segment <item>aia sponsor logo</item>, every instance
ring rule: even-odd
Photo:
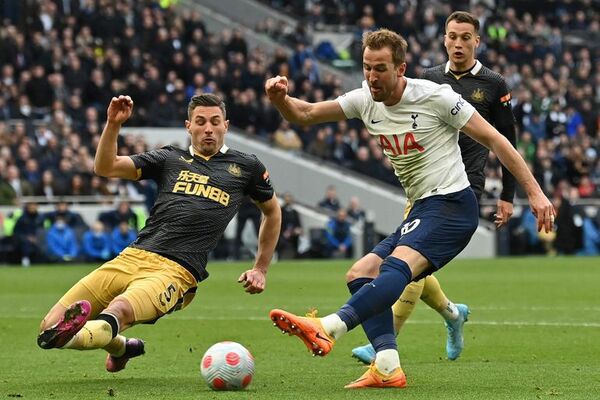
[[[403,155],[407,155],[410,151],[424,152],[425,148],[420,145],[412,132],[407,132],[402,139],[397,135],[390,135],[386,137],[385,135],[379,135],[379,143],[382,149],[387,152],[394,156]],[[388,140],[389,136],[393,141]]]

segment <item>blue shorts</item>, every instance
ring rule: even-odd
[[[383,259],[390,255],[397,246],[407,246],[417,251],[429,260],[432,265],[424,275],[427,275],[441,268],[459,254],[468,244],[478,225],[479,216],[478,203],[475,195],[471,188],[467,188],[458,192],[445,195],[432,196],[415,202],[407,217],[395,232],[375,246],[372,252]]]

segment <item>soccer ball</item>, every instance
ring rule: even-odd
[[[243,389],[249,385],[252,379],[254,372],[254,357],[245,347],[238,343],[229,341],[215,343],[204,353],[201,363],[201,374],[210,388],[214,390],[236,390]]]

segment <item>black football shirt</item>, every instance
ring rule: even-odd
[[[131,156],[137,170],[140,179],[152,179],[157,183],[158,191],[157,198],[145,226],[131,246],[156,253],[177,262],[187,269],[200,281],[207,277],[206,265],[209,252],[215,248],[227,226],[237,212],[244,197],[249,196],[257,202],[263,202],[272,198],[274,192],[266,169],[256,156],[233,150],[224,145],[221,150],[208,160],[191,152],[171,146]]]
[[[511,95],[505,81],[501,75],[484,66],[478,60],[472,69],[459,75],[455,75],[449,68],[449,62],[424,70],[422,78],[430,80],[439,84],[449,84],[455,92],[461,94],[463,98],[473,105],[480,114],[515,146],[516,142],[515,120],[510,103]],[[479,199],[483,191],[485,183],[485,166],[489,151],[488,149],[468,136],[461,132],[459,138],[459,144],[467,175],[472,188]],[[503,189],[501,195],[502,200],[512,202],[515,190],[515,179],[507,169],[503,166]]]

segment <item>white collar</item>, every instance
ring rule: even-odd
[[[226,154],[229,149],[229,148],[227,145],[223,144],[224,145],[220,148],[219,152],[223,153],[221,154]],[[191,144],[189,147],[189,152],[193,157],[195,154],[195,153]]]
[[[476,63],[475,65],[469,72],[473,75],[477,75],[483,66],[478,59],[477,61],[476,59]],[[450,70],[450,61],[447,61],[445,68],[445,73],[448,73]]]

